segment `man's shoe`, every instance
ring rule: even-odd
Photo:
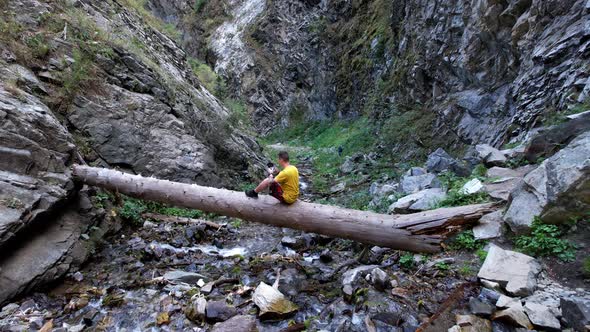
[[[245,192],[246,196],[252,198],[258,198],[258,193],[253,190],[248,190],[246,191]]]

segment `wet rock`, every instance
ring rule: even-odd
[[[203,322],[206,316],[207,300],[203,297],[198,297],[191,299],[190,303],[186,307],[184,312],[187,318],[196,323],[200,323]]]
[[[324,249],[321,253],[319,258],[322,263],[328,263],[332,261],[333,260],[333,256],[330,250],[331,249]]]
[[[379,268],[374,268],[371,272],[370,276],[371,282],[377,290],[382,291],[386,290],[390,285],[389,281],[389,277],[384,271]]]
[[[503,153],[497,149],[489,145],[485,144],[476,145],[476,151],[478,152],[479,158],[483,161],[486,166],[500,166],[504,165],[507,161],[507,159]]]
[[[560,330],[561,326],[559,321],[546,306],[531,302],[526,302],[524,307],[527,315],[533,325],[538,328],[553,330]]]
[[[505,288],[508,293],[519,296],[524,296],[532,294],[536,287],[537,283],[537,276],[541,270],[539,263],[532,257],[519,253],[503,249],[495,245],[491,245],[484,263],[478,274],[478,278],[499,282]]]
[[[587,325],[590,325],[590,300],[586,298],[577,297],[573,296],[574,297],[561,298],[561,307],[563,318],[567,324],[565,325],[570,326],[579,331],[583,331]]]
[[[256,289],[252,297],[253,301],[259,309],[259,316],[262,318],[273,318],[282,317],[293,313],[299,309],[294,303],[290,301],[280,292],[276,289],[262,282],[261,282]]]
[[[459,161],[452,157],[445,151],[441,147],[429,155],[425,166],[428,172],[435,173],[439,173],[447,171],[450,171],[460,176],[466,176],[470,175],[469,169]]]
[[[342,289],[346,297],[350,299],[351,298],[356,288],[357,281],[363,278],[374,269],[379,267],[376,265],[363,265],[365,266],[360,266],[353,269],[348,270],[342,274]]]
[[[465,195],[471,195],[482,191],[484,187],[482,182],[478,179],[472,179],[463,185],[459,192]]]
[[[480,300],[477,298],[471,297],[469,300],[469,304],[470,312],[475,315],[487,317],[491,316],[494,312],[495,310],[495,306],[489,303],[484,302]]]
[[[206,278],[202,275],[197,273],[184,271],[180,270],[173,270],[165,273],[163,278],[172,282],[180,282],[190,284],[197,284],[201,279]]]
[[[425,189],[436,188],[441,188],[441,183],[439,179],[434,174],[425,174],[413,176],[404,176],[400,183],[400,188],[402,192],[406,194],[410,194],[418,192]]]
[[[493,290],[486,288],[481,288],[480,293],[477,297],[482,301],[495,305],[496,305],[497,302],[501,295],[501,294]]]
[[[227,304],[223,299],[219,301],[208,301],[206,305],[206,317],[208,321],[216,322],[220,322],[225,321],[237,314],[236,308]]]
[[[443,189],[437,188],[426,189],[410,195],[401,198],[391,205],[388,210],[389,213],[408,213],[427,210],[434,208],[436,205],[446,197],[446,193]]]
[[[231,318],[226,321],[221,323],[217,323],[212,327],[211,332],[257,332],[256,320],[254,316],[238,315]]]
[[[299,237],[284,236],[281,240],[281,244],[286,247],[288,247],[294,249],[302,249],[306,247],[306,242],[304,238],[299,236]]]
[[[538,216],[547,222],[558,223],[583,214],[590,209],[590,204],[587,200],[588,194],[587,190],[590,180],[590,156],[590,132],[586,132],[575,139],[566,147],[545,161],[536,169],[527,174],[522,182],[511,194],[510,203],[504,217],[505,221],[515,233],[527,232],[532,224],[534,217]]]
[[[475,331],[480,332],[492,332],[492,328],[490,320],[485,319],[472,315],[456,315],[456,322],[459,327],[461,327],[460,331],[465,332]]]
[[[534,328],[524,311],[524,309],[520,303],[508,307],[508,308],[497,312],[491,317],[495,320],[499,320],[518,326],[531,330]]]
[[[503,232],[504,223],[503,218],[503,211],[499,210],[485,215],[479,220],[479,222],[473,229],[474,238],[478,240],[483,240],[496,238],[501,236]]]

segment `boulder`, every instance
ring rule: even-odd
[[[541,130],[537,135],[530,140],[525,150],[525,158],[530,162],[536,162],[541,158],[545,158],[549,157],[574,140],[577,136],[590,131],[590,112],[564,123]]]
[[[526,302],[524,307],[527,315],[531,322],[535,327],[544,329],[553,330],[560,330],[561,326],[559,321],[551,312],[548,307],[532,302]]]
[[[568,220],[573,217],[584,215],[590,208],[590,131],[577,137],[566,147],[545,161],[536,169],[527,174],[515,190],[511,193],[509,205],[504,216],[506,222],[515,233],[523,233],[528,231],[535,217],[538,216],[547,222],[556,223]]]
[[[483,240],[496,238],[501,236],[503,232],[503,228],[504,222],[502,218],[503,214],[503,211],[500,210],[487,214],[480,218],[479,222],[473,229],[474,238],[478,240]]]
[[[339,193],[345,190],[346,188],[346,184],[345,182],[341,182],[336,184],[331,187],[330,188],[330,193],[333,194]]]
[[[404,174],[407,176],[416,176],[423,175],[427,173],[427,171],[425,168],[419,167],[412,167]]]
[[[539,263],[533,258],[524,254],[502,249],[495,245],[491,245],[485,261],[478,274],[479,278],[498,282],[505,288],[508,293],[518,296],[524,296],[532,294],[536,287],[537,283],[537,276],[541,270]]]
[[[400,188],[403,193],[407,194],[411,194],[425,189],[436,188],[441,188],[441,183],[438,178],[433,174],[429,173],[425,174],[412,176],[405,175],[402,179],[400,183]]]
[[[294,249],[300,249],[305,248],[307,243],[306,242],[304,238],[300,236],[295,237],[289,236],[284,236],[281,240],[281,244],[286,247],[288,247]]]
[[[514,305],[521,305],[521,301],[519,298],[515,298],[504,295],[501,295],[498,299],[495,305],[499,308],[507,308]]]
[[[349,174],[355,171],[357,171],[362,165],[360,164],[366,160],[365,156],[361,153],[357,153],[347,157],[343,163],[340,168],[340,171],[344,174]]]
[[[497,167],[493,167],[487,171],[486,176],[491,180],[484,185],[484,189],[492,198],[504,201],[508,201],[510,194],[519,184],[524,176],[537,167],[534,165],[528,165],[513,169]]]
[[[258,330],[256,323],[256,319],[254,316],[244,315],[238,315],[231,318],[224,322],[217,323],[212,327],[211,332],[257,332]]]
[[[384,198],[398,191],[399,184],[395,182],[389,182],[383,183],[375,182],[371,184],[369,190],[369,194],[372,198],[370,204],[374,206],[379,205]]]
[[[206,305],[206,319],[209,321],[216,322],[225,321],[237,314],[236,308],[227,304],[224,299],[219,301],[208,301]]]
[[[483,161],[486,166],[500,166],[504,165],[507,161],[506,156],[502,152],[495,148],[489,145],[485,144],[476,145],[476,150],[478,153],[479,158]]]
[[[511,306],[506,309],[496,312],[492,317],[492,319],[501,321],[505,322],[531,330],[533,329],[533,326],[526,314],[525,315],[524,309],[520,303]]]
[[[462,176],[467,176],[471,173],[469,169],[459,161],[449,155],[446,151],[441,148],[439,148],[428,156],[427,163],[426,161],[425,167],[429,172],[434,173],[439,173],[447,171],[453,172],[457,175]]]
[[[561,298],[561,307],[563,318],[568,326],[572,327],[578,331],[584,331],[586,325],[590,325],[590,299],[572,296],[566,298],[564,297]]]
[[[391,205],[388,210],[389,213],[395,212],[396,213],[405,213],[428,210],[434,208],[438,203],[446,198],[446,192],[440,188],[434,188],[430,189],[426,189],[410,195],[401,198]]]

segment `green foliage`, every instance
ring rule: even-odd
[[[401,267],[408,269],[412,268],[414,265],[414,258],[413,254],[409,253],[405,253],[407,254],[402,255],[399,260],[399,263]]]
[[[516,237],[515,244],[517,248],[527,254],[535,256],[557,256],[561,261],[568,262],[575,260],[575,248],[569,241],[558,238],[562,235],[562,232],[557,225],[545,224],[536,216],[531,228],[531,234]]]
[[[474,270],[471,266],[467,265],[464,265],[460,267],[458,271],[460,275],[467,276],[473,275],[474,274]]]
[[[386,114],[387,118],[384,122],[381,131],[383,141],[389,144],[394,144],[403,143],[416,150],[425,158],[427,151],[421,147],[439,145],[443,145],[437,143],[437,138],[432,136],[432,128],[437,114],[428,108],[415,108],[404,112],[396,111]]]
[[[482,180],[486,178],[487,171],[487,167],[486,166],[482,164],[478,164],[473,170],[472,172],[472,176],[479,179],[480,180]]]
[[[232,221],[230,223],[234,229],[235,227],[236,229],[241,227],[242,225],[242,220],[238,219],[232,219]]]
[[[27,46],[29,47],[31,51],[33,56],[40,59],[44,58],[49,54],[50,48],[48,44],[43,35],[39,34],[27,39],[26,42]]]
[[[62,81],[65,98],[72,99],[91,78],[90,72],[91,73],[94,60],[92,56],[79,49],[75,49],[73,52],[73,56],[74,62],[70,68],[62,73]]]
[[[458,234],[454,240],[450,247],[455,250],[472,250],[481,249],[485,245],[485,241],[475,240],[472,230],[467,230]]]
[[[123,206],[119,208],[119,215],[126,220],[131,222],[137,225],[141,223],[142,219],[142,215],[147,209],[146,205],[142,201],[134,199],[128,198],[123,201]]]
[[[435,266],[438,270],[445,271],[449,270],[450,269],[450,265],[447,263],[443,262],[439,262],[435,264]]]
[[[350,198],[346,203],[346,207],[357,210],[366,210],[368,209],[368,205],[371,200],[371,196],[366,191],[362,191],[360,192],[356,192],[352,194]]]
[[[216,74],[210,66],[198,60],[193,58],[189,58],[188,62],[194,74],[205,87],[208,90],[219,98],[223,97],[222,92],[226,90],[225,84],[221,78]]]
[[[193,9],[195,13],[200,13],[203,8],[207,3],[207,0],[195,0],[194,4]]]
[[[479,260],[483,262],[487,257],[488,252],[482,249],[478,249],[476,252],[477,257],[478,255]]]
[[[165,34],[173,40],[178,41],[180,36],[180,32],[171,24],[167,24],[165,23],[154,15],[146,8],[147,0],[121,0],[124,6],[135,11],[146,23],[154,29],[159,31]]]
[[[447,172],[440,175],[439,177],[444,187],[448,189],[447,197],[436,205],[436,207],[447,207],[460,206],[481,203],[488,201],[489,198],[487,193],[483,192],[479,192],[474,194],[464,194],[461,189],[466,183],[473,178],[461,178],[450,172]]]
[[[567,116],[570,115],[576,114],[590,110],[590,103],[581,103],[575,105],[564,111],[559,112],[555,110],[551,109],[549,114],[544,117],[543,124],[549,126],[557,125],[567,121]]]

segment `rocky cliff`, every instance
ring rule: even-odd
[[[366,116],[376,119],[383,129],[408,117],[425,119],[419,130],[426,130],[443,139],[438,142],[455,148],[476,143],[489,143],[496,146],[509,141],[522,141],[532,129],[555,118],[559,114],[588,103],[589,10],[587,1],[544,1],[522,0],[506,1],[416,0],[394,1],[373,0],[363,1],[262,1],[256,0],[209,2],[202,0],[200,8],[193,8],[190,1],[165,1],[151,0],[150,4],[158,14],[186,31],[200,31],[193,40],[189,32],[184,35],[185,45],[200,44],[196,56],[208,54],[207,59],[221,75],[227,78],[235,93],[242,96],[250,105],[255,126],[264,133],[277,126],[285,126],[306,119]],[[428,138],[414,135],[409,148],[419,148]],[[210,20],[210,25],[196,25],[186,17],[196,17]],[[203,44],[203,35],[209,43]]]
[[[0,1],[0,50],[0,247],[2,251],[11,253],[0,258],[0,303],[26,290],[59,277],[83,262],[103,233],[114,228],[113,215],[107,214],[94,191],[80,188],[73,183],[69,168],[72,163],[88,163],[185,182],[193,182],[216,186],[235,185],[257,170],[260,160],[260,148],[253,138],[230,123],[231,112],[202,85],[190,70],[184,52],[164,31],[162,24],[133,1],[83,1],[45,2],[33,0]]]

